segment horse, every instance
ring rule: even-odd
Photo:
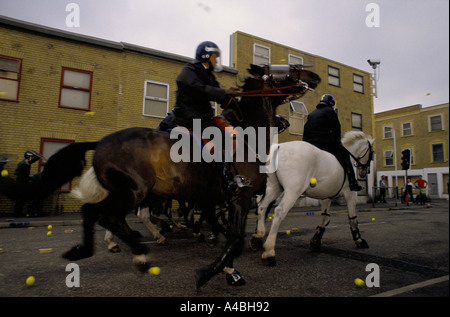
[[[321,240],[326,227],[330,221],[329,212],[332,198],[343,195],[347,203],[349,223],[354,242],[358,248],[369,248],[368,243],[361,237],[358,227],[356,211],[356,204],[357,192],[350,190],[348,180],[345,172],[338,160],[333,154],[319,149],[311,144],[303,141],[294,141],[279,144],[272,154],[276,152],[278,161],[278,166],[276,172],[268,174],[265,194],[258,207],[257,229],[250,242],[253,250],[257,251],[262,244],[262,240],[265,235],[265,217],[268,206],[282,194],[284,194],[274,212],[274,216],[270,230],[264,246],[265,251],[262,255],[262,260],[271,266],[276,265],[275,254],[275,244],[279,226],[302,193],[308,197],[321,200],[321,223],[316,229],[314,236],[310,241],[310,245],[313,250],[319,251],[321,246]],[[360,131],[347,131],[341,141],[345,148],[349,151],[352,161],[356,164],[360,178],[364,178],[370,170],[370,164],[373,157],[373,149],[374,139]],[[312,178],[316,178],[316,184],[310,182]]]
[[[134,127],[118,131],[106,136],[96,144],[92,163],[95,176],[78,188],[80,197],[84,203],[81,209],[83,220],[83,244],[74,247],[62,255],[71,262],[93,256],[94,225],[97,223],[110,231],[128,245],[134,255],[133,263],[143,271],[149,267],[148,248],[123,229],[124,215],[128,213],[150,194],[167,199],[174,199],[195,203],[200,209],[211,211],[226,200],[222,179],[222,163],[190,160],[195,154],[192,146],[187,159],[177,160],[172,159],[179,140],[170,133],[147,128]],[[196,288],[204,286],[211,278],[222,271],[226,272],[226,279],[228,283],[235,286],[244,284],[245,280],[233,267],[233,260],[241,253],[245,235],[245,226],[251,198],[255,194],[264,190],[266,175],[260,171],[266,164],[260,157],[267,156],[270,148],[270,127],[274,126],[275,108],[289,98],[297,98],[314,89],[320,81],[320,76],[297,65],[282,65],[272,75],[273,65],[263,66],[251,65],[249,71],[252,76],[246,78],[239,101],[231,102],[224,107],[239,109],[239,126],[243,129],[252,128],[257,140],[264,140],[252,149],[244,142],[249,150],[242,161],[233,158],[233,166],[234,174],[245,174],[252,182],[252,187],[247,191],[240,191],[229,203],[229,226],[224,250],[216,260],[209,265],[196,271]],[[75,165],[75,171],[80,163],[60,154],[54,165]],[[253,152],[260,154],[253,160],[249,159]],[[86,147],[95,145],[87,142]],[[74,156],[79,157],[82,149]],[[285,70],[282,75],[280,69]]]

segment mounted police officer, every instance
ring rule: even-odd
[[[320,101],[315,110],[308,115],[308,120],[304,127],[303,141],[309,142],[315,146],[336,156],[343,167],[349,180],[349,186],[352,191],[359,191],[363,189],[358,183],[356,179],[353,167],[350,160],[350,156],[348,150],[341,144],[341,126],[337,115],[334,109],[336,103],[334,98],[331,94],[326,94],[321,97]]]
[[[217,127],[221,132],[224,140],[224,131],[218,127],[213,120],[214,112],[210,102],[214,101],[220,104],[226,104],[230,98],[238,93],[238,88],[233,88],[225,89],[221,88],[214,75],[213,71],[218,72],[222,70],[220,49],[214,42],[206,41],[199,44],[196,50],[196,59],[192,62],[186,64],[176,79],[178,89],[176,93],[176,103],[173,111],[169,113],[167,118],[162,121],[158,129],[165,131],[173,128],[178,125],[193,130],[193,119],[201,119],[201,131],[208,127]],[[228,199],[234,193],[237,187],[244,189],[249,187],[249,181],[244,179],[237,175],[238,182],[236,183],[231,172],[230,162],[226,162],[224,151],[221,158],[224,163],[223,174],[225,182],[225,186]]]

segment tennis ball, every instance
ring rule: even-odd
[[[52,232],[50,231],[49,232],[48,230],[47,235],[49,238],[52,234]]]
[[[375,218],[372,218],[372,221],[375,221]]]
[[[148,270],[149,274],[154,275],[159,275],[161,270],[160,269],[159,267],[152,267]]]
[[[290,229],[289,231],[288,229],[286,232],[287,235],[290,235],[291,233]]]
[[[95,112],[91,111],[90,112],[86,112],[85,115],[86,116],[94,116],[95,114]]]
[[[26,285],[28,286],[32,286],[35,282],[35,278],[33,276],[29,276],[26,280]]]
[[[0,92],[0,97],[5,97],[7,94],[7,92]]]
[[[48,227],[48,230],[50,230],[52,229],[52,225],[48,225],[47,229]]]
[[[355,284],[359,287],[363,287],[365,284],[363,280],[359,278],[356,278],[354,281]]]
[[[5,169],[1,171],[1,176],[4,177],[8,177],[9,174],[7,170]]]
[[[314,177],[310,179],[310,185],[311,187],[315,187],[317,183],[316,177],[315,179]]]

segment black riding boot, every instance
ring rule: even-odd
[[[354,172],[353,167],[351,163],[349,156],[346,160],[346,168],[349,185],[351,191],[360,191],[364,188],[361,186],[360,186],[356,179]]]
[[[231,163],[225,160],[225,151],[222,152],[223,164],[223,177],[224,185],[226,196],[226,200],[229,200],[235,193],[238,187],[242,191],[248,190],[251,186],[251,181],[243,177],[238,174],[237,173],[234,179],[231,170]]]

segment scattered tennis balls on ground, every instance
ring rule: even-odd
[[[31,286],[35,283],[35,279],[34,276],[29,276],[26,280],[26,284],[27,286]]]
[[[52,225],[48,225],[48,228],[47,226],[48,230],[52,230],[53,226],[52,228]]]
[[[363,280],[359,278],[356,278],[354,281],[355,284],[359,287],[363,287],[365,284]]]
[[[48,230],[47,235],[49,238],[52,234],[52,232],[50,231],[49,232]]]
[[[152,267],[148,270],[149,274],[154,275],[159,275],[161,270],[160,269],[159,267]]]

